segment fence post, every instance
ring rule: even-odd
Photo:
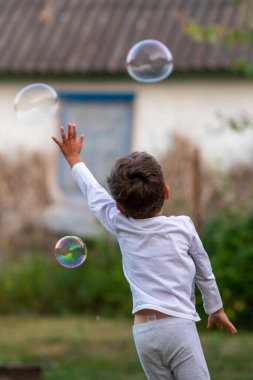
[[[203,179],[201,167],[201,156],[199,150],[200,149],[195,148],[193,152],[193,164],[192,171],[193,177],[192,186],[192,190],[193,212],[193,218],[196,228],[198,232],[201,232],[202,226],[202,197]]]

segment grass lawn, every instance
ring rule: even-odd
[[[145,380],[144,376],[137,357],[131,333],[131,321],[117,319],[113,320],[82,317],[30,317],[0,317],[0,363],[40,363],[44,369],[43,374],[43,380],[125,380]],[[200,335],[213,380],[253,380],[253,362],[252,358],[253,346],[253,333],[239,333],[234,337],[225,332],[205,332]]]

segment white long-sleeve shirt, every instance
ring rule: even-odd
[[[117,238],[121,250],[124,274],[131,288],[133,300],[133,314],[142,309],[153,309],[172,316],[190,319],[196,321],[200,320],[195,307],[195,282],[201,291],[204,308],[207,314],[214,312],[222,307],[222,302],[208,256],[190,218],[186,216],[158,216],[145,219],[135,219],[127,217],[118,211],[115,202],[105,189],[99,184],[83,162],[74,165],[72,169],[72,175],[77,182],[91,210],[106,229]]]

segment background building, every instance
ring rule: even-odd
[[[212,1],[130,0],[36,0],[32,2],[28,0],[0,0],[0,155],[2,160],[0,179],[2,231],[9,231],[9,223],[13,224],[12,233],[21,229],[24,223],[41,224],[54,231],[92,235],[97,234],[99,228],[87,209],[77,188],[71,178],[70,171],[50,137],[58,133],[60,124],[67,126],[68,122],[76,122],[79,133],[84,133],[86,137],[83,157],[99,181],[105,185],[106,176],[115,159],[133,150],[146,150],[160,159],[172,149],[175,134],[183,136],[190,140],[210,165],[227,169],[239,162],[252,162],[252,102],[253,86],[252,81],[234,70],[244,59],[253,60],[253,51],[252,47],[237,44],[228,46],[222,38],[198,42],[193,27],[195,22],[204,26],[220,24],[224,30],[231,27],[244,27],[249,10],[245,2],[239,6],[230,1],[216,0]],[[126,54],[134,43],[147,38],[159,39],[169,47],[174,57],[174,71],[166,81],[150,85],[136,82],[127,75],[125,67]],[[13,106],[14,99],[19,90],[25,85],[38,82],[49,83],[59,94],[59,113],[48,122],[35,125],[23,124],[17,120]],[[248,126],[239,133],[235,130],[237,126]]]

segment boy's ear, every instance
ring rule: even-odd
[[[169,185],[166,184],[165,187],[165,198],[167,201],[170,197],[170,189]]]
[[[120,205],[116,202],[116,206],[119,211],[124,215],[126,215],[126,213]]]

